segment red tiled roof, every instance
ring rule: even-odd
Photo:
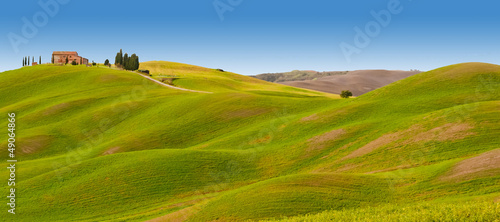
[[[72,55],[78,55],[78,53],[74,51],[54,51],[53,54],[57,54]]]

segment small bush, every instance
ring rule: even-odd
[[[343,98],[348,98],[352,96],[353,95],[352,92],[348,91],[350,90],[345,90],[343,91],[342,91],[340,95],[342,99]]]
[[[72,64],[73,65],[77,65],[77,62],[76,61],[72,61],[71,65]]]

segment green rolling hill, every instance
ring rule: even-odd
[[[473,221],[490,221],[500,214],[500,66],[481,63],[458,64],[415,75],[353,99],[341,99],[335,95],[284,86],[233,73],[178,63],[153,61],[141,64],[141,69],[150,69],[153,79],[174,78],[172,84],[180,88],[212,92],[208,94],[177,90],[154,83],[136,73],[96,67],[39,65],[0,73],[0,113],[17,112],[18,165],[18,221],[225,221],[270,220],[309,221],[348,220],[356,216],[361,222],[381,218],[392,220],[391,213],[406,214],[409,221],[447,219],[435,212],[454,212],[457,218]],[[0,149],[0,160],[6,167],[7,149]],[[6,148],[7,133],[0,135],[0,145]],[[8,178],[8,171],[1,170],[0,178]],[[7,125],[7,118],[2,118],[0,124]],[[9,221],[5,211],[0,218]]]

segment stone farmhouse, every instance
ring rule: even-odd
[[[77,52],[71,51],[54,51],[52,55],[52,63],[57,64],[65,64],[66,62],[66,58],[68,58],[68,64],[70,64],[74,61],[78,64],[82,64],[87,65],[88,63],[88,59],[83,57],[79,56]]]

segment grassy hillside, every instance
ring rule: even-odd
[[[154,78],[175,75],[174,85],[183,88],[214,92],[210,94],[181,91],[161,86],[135,73],[104,68],[41,65],[0,73],[0,113],[16,112],[18,124],[18,187],[22,188],[16,221],[143,221],[147,220],[232,221],[271,219],[324,212],[317,217],[336,218],[337,212],[348,215],[375,212],[383,216],[400,206],[411,206],[409,216],[427,207],[426,202],[440,203],[482,201],[486,203],[470,203],[472,207],[498,209],[492,202],[500,198],[500,154],[500,66],[480,63],[459,64],[416,75],[353,99],[339,99],[334,95],[298,89],[266,82],[237,74],[171,62],[149,62],[141,64],[141,69],[150,69]],[[4,163],[8,153],[1,149],[0,158]],[[0,171],[0,177],[7,178],[7,171]],[[6,135],[0,134],[0,141],[6,141]],[[444,203],[443,209],[455,208]],[[0,119],[0,124],[7,124],[6,119]],[[429,212],[440,211],[433,207]]]
[[[247,160],[250,154],[242,151],[234,151],[227,147],[212,145],[242,133],[254,130],[276,117],[287,118],[333,101],[330,95],[306,91],[270,84],[270,89],[262,90],[252,86],[254,78],[231,74],[239,78],[242,86],[249,80],[249,86],[240,91],[227,93],[204,94],[187,92],[164,87],[147,80],[135,73],[104,68],[76,66],[35,66],[1,73],[0,93],[3,99],[0,108],[1,113],[16,112],[18,124],[19,187],[24,187],[27,191],[19,199],[20,204],[31,207],[18,210],[26,221],[40,218],[46,221],[67,221],[69,217],[78,220],[105,217],[122,217],[111,211],[134,215],[141,210],[127,211],[139,207],[148,209],[193,197],[192,193],[218,180],[212,173],[225,169],[230,162],[242,166],[247,174],[242,173],[224,183],[228,187],[241,186],[259,178],[255,163]],[[7,149],[1,149],[0,158],[6,160]],[[149,189],[136,188],[146,180]],[[207,71],[204,78],[212,78],[211,73]],[[0,175],[7,177],[7,171],[1,171]],[[6,141],[6,134],[1,134],[2,141]],[[1,119],[4,126],[7,119]]]
[[[372,198],[369,194],[363,203],[351,196],[363,185],[354,185],[349,188],[349,194],[344,194],[337,184],[325,185],[318,180],[310,180],[307,187],[314,189],[318,186],[325,188],[330,192],[329,198],[348,199],[351,205],[333,204],[339,201],[329,200],[320,194],[289,200],[295,193],[295,183],[285,182],[280,188],[278,197],[266,198],[264,194],[260,199],[232,198],[239,193],[249,193],[243,188],[209,203],[204,209],[213,209],[212,212],[223,212],[211,217],[208,212],[197,214],[194,218],[198,221],[211,220],[219,218],[244,219],[248,218],[255,219],[299,215],[305,211],[319,212],[323,209],[345,209],[367,206],[378,206],[380,202],[399,203],[410,203],[433,200],[438,202],[453,198],[457,201],[484,198],[492,200],[500,196],[500,169],[498,147],[500,143],[500,128],[499,124],[500,112],[500,66],[476,63],[470,63],[451,66],[417,75],[351,100],[346,100],[333,104],[325,110],[311,113],[307,116],[288,123],[281,133],[272,135],[280,141],[294,140],[289,144],[269,144],[264,151],[267,155],[261,159],[265,169],[271,168],[275,175],[315,174],[326,174],[335,177],[339,174],[356,175],[363,174],[373,176],[382,180],[385,186],[380,185],[378,193],[384,194],[384,198]],[[249,205],[248,201],[257,203],[253,207],[233,214],[223,206]],[[475,171],[457,173],[453,170],[469,158],[479,158],[467,164]],[[263,194],[270,192],[267,186],[258,186],[251,193]],[[300,203],[307,202],[308,198],[318,202],[305,210]],[[480,164],[489,156],[495,157],[485,167]],[[318,207],[322,200],[326,200],[331,205]],[[375,186],[378,182],[365,182],[364,185]],[[275,204],[280,198],[283,205],[279,206]]]
[[[282,95],[285,93],[291,93],[290,96],[294,96],[298,93],[311,96],[317,96],[336,97],[334,95],[319,92],[274,84],[261,80],[229,72],[214,69],[178,63],[162,61],[152,61],[150,62],[145,62],[140,64],[140,69],[144,69],[149,70],[151,75],[155,78],[159,80],[163,78],[174,78],[173,85],[189,89],[209,91],[212,92],[253,92],[261,94],[267,94],[272,95],[277,92]]]
[[[385,205],[378,207],[370,207],[358,209],[353,209],[338,211],[327,211],[319,214],[294,217],[278,220],[282,222],[313,222],[336,221],[378,221],[399,222],[422,221],[499,221],[500,209],[500,203],[482,202],[468,202],[466,203],[420,203],[408,205]]]

